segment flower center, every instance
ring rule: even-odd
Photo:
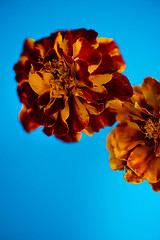
[[[156,118],[156,120],[148,119],[148,120],[145,125],[144,127],[145,131],[146,138],[152,139],[152,137],[155,141],[157,139],[158,135],[158,130],[159,122],[158,122]]]
[[[63,59],[59,60],[54,60],[45,64],[43,70],[48,73],[52,74],[53,78],[51,78],[49,79],[49,83],[52,91],[53,90],[59,91],[59,92],[64,94],[69,91],[69,89],[73,87],[75,84],[74,78],[71,73],[71,70],[67,65]]]

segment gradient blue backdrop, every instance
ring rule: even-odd
[[[129,78],[132,85],[141,84],[145,76],[151,76],[160,80],[160,4],[158,0],[110,1],[73,0],[69,1],[64,0],[58,1],[45,0],[45,1],[0,0],[0,30],[1,34],[0,43],[0,87],[1,91],[0,98],[1,115],[0,120],[0,240],[104,240],[133,239],[160,240],[159,218],[160,210],[160,193],[154,193],[148,183],[144,182],[138,185],[128,184],[123,178],[123,172],[113,172],[109,166],[108,153],[105,147],[107,134],[111,128],[105,128],[91,137],[84,134],[80,142],[73,144],[64,143],[58,140],[54,136],[49,138],[42,133],[42,128],[28,134],[24,131],[18,120],[18,113],[21,107],[16,91],[17,85],[14,78],[13,65],[18,61],[25,38],[32,38],[36,40],[49,35],[53,31],[61,29],[72,29],[84,27],[88,29],[94,29],[99,33],[99,37],[106,37],[113,38],[119,46],[127,65],[124,74]]]

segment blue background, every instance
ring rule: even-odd
[[[18,120],[18,113],[21,107],[16,91],[17,85],[13,68],[14,63],[18,61],[25,38],[32,38],[36,40],[48,36],[54,31],[61,29],[74,29],[84,27],[88,29],[94,29],[99,33],[99,37],[106,37],[113,38],[119,46],[127,66],[124,74],[129,78],[132,85],[141,84],[145,76],[152,76],[160,81],[160,4],[158,0],[110,1],[88,1],[84,0],[78,1],[50,1],[22,1],[0,0],[0,30],[1,34],[0,43],[0,105],[1,109],[0,126],[0,240],[105,240],[132,239],[159,240],[160,236],[159,218],[160,210],[160,193],[155,193],[146,181],[138,185],[128,184],[123,178],[123,172],[115,172],[110,169],[109,164],[108,153],[105,146],[107,134],[112,128],[106,128],[90,137],[84,134],[80,142],[72,144],[63,143],[54,137],[48,137],[42,133],[42,128],[28,134],[24,131]]]

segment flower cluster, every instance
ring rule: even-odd
[[[141,86],[132,87],[127,77],[122,74],[125,67],[125,63],[116,44],[113,39],[105,38],[97,38],[98,34],[94,30],[80,29],[75,30],[59,31],[53,33],[48,37],[36,41],[32,39],[26,39],[24,43],[23,51],[19,60],[14,66],[18,86],[17,91],[22,104],[22,108],[19,114],[19,119],[26,131],[30,132],[42,126],[43,126],[43,132],[48,136],[54,135],[59,139],[65,142],[75,142],[80,140],[82,131],[90,136],[105,126],[111,126],[117,121],[120,123],[110,132],[107,138],[107,147],[110,153],[110,167],[114,170],[125,170],[124,179],[131,183],[140,183],[146,179],[152,187],[154,191],[160,191],[160,121],[159,117],[160,113],[160,83],[156,80],[150,77],[146,77]]]
[[[133,95],[132,88],[127,78],[120,73],[125,69],[125,64],[117,46],[113,39],[105,38],[97,38],[98,33],[93,30],[78,29],[76,30],[58,31],[53,33],[48,37],[35,41],[32,39],[26,39],[24,43],[23,51],[19,60],[14,66],[16,74],[16,79],[18,83],[18,95],[23,106],[19,114],[19,118],[25,130],[30,132],[43,125],[43,132],[49,136],[54,135],[61,140],[67,142],[79,141],[82,131],[90,135],[98,131],[105,126],[111,126],[115,121],[115,113],[110,111],[106,105],[110,100],[117,99],[121,99],[121,95],[126,100]]]
[[[159,115],[160,113],[160,83],[156,80],[150,77],[148,77],[143,80],[142,86],[138,86],[134,87],[134,93],[130,100],[123,103],[117,100],[112,102],[113,109],[117,111],[117,119],[119,123],[111,132],[108,137],[107,147],[110,152],[110,165],[111,169],[116,170],[126,170],[124,176],[125,180],[131,183],[140,183],[146,179],[152,187],[154,191],[160,191],[160,123]]]

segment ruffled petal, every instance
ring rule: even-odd
[[[89,115],[86,109],[79,99],[78,97],[72,97],[72,98],[70,102],[70,114],[68,122],[71,129],[75,132],[79,132],[81,131],[88,125],[89,121]]]
[[[50,48],[44,58],[44,63],[51,61],[56,60],[58,61],[58,57],[55,50],[52,48],[51,49]]]
[[[17,89],[18,95],[20,99],[20,100],[23,104],[30,105],[31,108],[33,108],[37,107],[37,101],[38,95],[33,91],[28,82],[29,81],[23,81],[23,82],[19,84]]]
[[[38,97],[37,102],[39,105],[47,105],[50,101],[50,92],[48,91],[46,92],[43,93],[43,94]]]
[[[95,115],[99,115],[104,109],[104,104],[103,103],[99,103],[99,104],[95,102],[91,102],[90,104],[90,102],[88,103],[85,101],[83,101],[84,106],[85,106],[89,113]]]
[[[102,100],[105,98],[106,98],[106,97],[108,93],[105,87],[103,86],[95,86],[92,88],[88,89],[88,91],[91,95],[93,100],[95,101]]]
[[[103,112],[98,115],[90,115],[90,118],[89,123],[87,127],[90,128],[91,128],[91,130],[95,132],[99,132],[99,130],[105,126],[111,126],[115,123],[116,119],[115,116],[117,115],[113,112],[110,112],[110,110],[108,108],[103,111]]]
[[[93,30],[87,30],[83,28],[81,29],[73,30],[61,31],[62,39],[61,46],[66,54],[69,56],[73,56],[73,45],[80,37],[84,37],[90,44],[95,44],[96,42],[96,38],[98,34]]]
[[[127,170],[125,174],[124,173],[124,178],[127,182],[135,184],[138,184],[142,182],[143,181],[145,180],[135,174],[132,170],[128,169]]]
[[[32,121],[28,112],[29,112],[29,108],[28,110],[24,104],[19,114],[19,119],[22,124],[24,129],[25,129],[25,131],[29,133],[34,130],[40,127],[40,125]]]
[[[63,136],[58,136],[56,137],[62,141],[70,143],[77,142],[81,139],[82,134],[80,133],[70,133],[70,131],[67,135]]]
[[[35,42],[36,41],[30,38],[29,38],[25,40],[24,43],[22,56],[29,56],[34,47]]]
[[[75,87],[72,89],[72,93],[73,95],[84,99],[88,101],[92,101],[91,102],[93,101],[92,94],[89,92],[91,92],[89,87],[85,86],[81,87],[78,87],[80,88]]]
[[[29,57],[31,64],[37,63],[41,61],[43,61],[44,54],[43,50],[36,47],[34,48],[33,48],[29,55]]]
[[[29,111],[29,115],[32,120],[40,125],[46,126],[49,127],[54,125],[56,121],[57,117],[57,115],[52,115],[54,116],[49,117],[45,115],[43,109],[40,109],[35,111],[31,110]]]
[[[152,189],[156,192],[160,192],[160,181],[156,182],[158,183],[149,183],[152,187]]]
[[[54,125],[54,135],[57,136],[64,136],[68,134],[69,130],[68,125],[64,119],[63,120],[60,112],[59,113],[56,123]]]
[[[133,89],[127,77],[124,75],[120,73],[114,73],[112,76],[111,82],[110,80],[105,86],[108,92],[107,100],[108,98],[108,100],[117,98],[121,100],[126,100],[131,97],[132,97],[133,93]]]
[[[73,44],[73,58],[76,58],[84,60],[88,63],[88,70],[90,73],[94,71],[97,68],[101,61],[101,54],[93,47],[92,47],[86,39],[81,37]]]
[[[101,63],[96,70],[91,73],[91,75],[95,75],[106,74],[110,74],[116,71],[117,71],[117,67],[115,65],[111,56],[107,54],[103,56],[102,57],[102,61]]]
[[[102,38],[98,38],[97,41],[97,42],[99,45],[97,49],[100,53],[101,52],[102,55],[109,54],[112,56],[117,55],[119,55],[119,49],[117,45],[113,39],[109,38],[105,38],[101,37]]]
[[[128,167],[132,169],[136,174],[137,175],[144,179],[146,179],[151,183],[155,183],[159,181],[160,179],[160,158],[156,158],[153,151],[152,150],[149,146],[139,146],[135,148],[130,155],[130,156],[127,162]]]
[[[113,131],[111,131],[108,136],[107,139],[107,149],[108,149],[110,153],[109,158],[110,162],[110,166],[112,170],[124,170],[126,166],[126,161],[125,161],[121,159],[116,158],[115,154],[115,150],[117,147],[117,142],[115,140],[115,132]]]
[[[67,62],[67,63],[72,64],[74,62],[73,58],[66,54],[63,50],[63,48],[61,48],[59,43],[57,43],[57,49],[59,56],[63,58],[64,57]]]
[[[88,30],[84,28],[80,28],[82,29],[71,30],[67,30],[67,32],[65,38],[65,39],[69,39],[69,41],[73,44],[81,37],[85,38],[91,45],[96,43],[98,34],[96,31],[92,30],[93,29]]]
[[[117,125],[114,130],[115,134],[115,138],[117,143],[118,143],[119,148],[121,151],[125,151],[126,153],[134,148],[140,144],[143,145],[145,145],[145,143],[143,139],[143,136],[140,131],[138,131],[135,125],[131,123],[129,124],[126,122],[122,122]]]
[[[65,103],[64,107],[61,111],[61,117],[63,121],[66,121],[69,117],[69,108],[68,99],[64,99]]]
[[[42,73],[44,74],[38,73],[40,74],[36,73],[31,73],[29,77],[29,83],[31,87],[34,91],[35,92],[39,95],[40,95],[46,92],[46,91],[50,91],[50,83],[49,83],[52,78],[53,80],[53,75],[49,73]]]
[[[76,74],[77,84],[78,86],[78,82],[82,83],[87,86],[89,87],[93,87],[93,83],[90,81],[88,77],[89,77],[88,66],[87,62],[83,60],[78,59],[78,60],[75,61]]]
[[[142,91],[144,96],[147,103],[151,106],[157,111],[159,110],[160,106],[160,83],[155,79],[150,77],[146,77],[143,82],[142,85]]]
[[[113,40],[114,39],[104,38],[98,38],[97,41],[99,44],[99,45],[97,49],[102,55],[109,54],[111,56],[114,63],[114,64],[118,70],[118,72],[121,72],[125,70],[125,63],[120,53],[119,49],[117,45]]]
[[[54,99],[54,101],[45,107],[44,109],[45,115],[46,113],[49,117],[50,116],[56,113],[61,110],[65,107],[65,103],[63,98],[58,98]]]
[[[49,137],[53,135],[54,133],[54,128],[52,127],[44,127],[43,130],[44,133]]]
[[[37,47],[41,49],[43,49],[43,51],[48,51],[49,49],[54,47],[55,40],[59,32],[56,32],[52,33],[50,37],[46,37],[39,40],[34,43],[35,47]]]
[[[90,74],[89,79],[93,84],[93,86],[98,86],[99,87],[103,85],[104,84],[108,83],[112,78],[112,74],[97,74],[95,75],[91,75]]]
[[[14,66],[14,70],[15,72],[20,74],[21,70],[23,74],[24,71],[25,73],[25,65],[29,58],[27,57],[29,56],[22,56],[19,60]]]

